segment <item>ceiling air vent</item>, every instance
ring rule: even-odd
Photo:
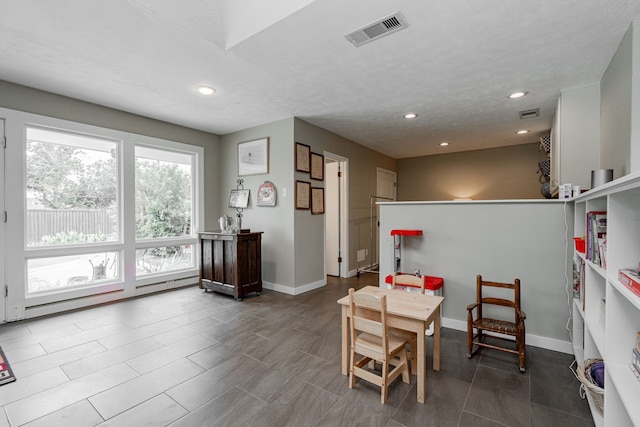
[[[519,112],[519,115],[520,119],[527,119],[532,118],[539,117],[539,108],[535,108],[537,109],[524,110]]]
[[[356,47],[359,47],[367,43],[377,39],[408,27],[408,24],[400,12],[395,13],[348,34],[344,37]]]

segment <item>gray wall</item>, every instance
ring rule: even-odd
[[[452,200],[456,198],[471,198],[475,200],[515,199],[542,199],[540,174],[536,172],[538,168],[538,162],[547,158],[547,154],[539,149],[539,142],[514,146],[403,159],[398,160],[398,201],[419,201]]]
[[[512,283],[515,278],[521,278],[523,309],[526,313],[527,344],[571,353],[572,349],[566,325],[570,307],[567,303],[567,286],[570,286],[572,246],[566,240],[566,236],[573,235],[573,229],[565,229],[565,217],[567,224],[573,224],[573,206],[557,201],[538,200],[524,201],[505,202],[493,201],[411,203],[401,202],[381,205],[381,264],[380,284],[393,269],[393,239],[389,232],[393,229],[422,229],[424,236],[408,236],[403,238],[401,257],[402,271],[413,272],[417,267],[423,274],[444,278],[443,296],[445,297],[443,313],[445,326],[466,331],[466,306],[475,301],[475,278],[479,273],[487,280]]]
[[[244,210],[242,226],[253,231],[262,231],[262,269],[264,286],[292,294],[296,284],[294,273],[295,263],[294,230],[294,197],[293,158],[294,154],[293,141],[293,118],[287,119],[222,136],[221,151],[219,166],[221,177],[221,194],[218,203],[222,210],[221,214],[236,215],[235,209],[227,208],[230,190],[236,188],[238,178],[243,178],[245,188],[250,190],[250,206]],[[269,137],[269,173],[261,175],[238,176],[238,143]],[[260,207],[256,205],[258,188],[265,181],[270,181],[275,185],[277,192],[277,202],[275,207]],[[288,196],[283,198],[282,190],[287,188]],[[217,224],[213,229],[218,229]]]
[[[392,171],[397,171],[397,161],[389,157],[299,119],[295,119],[295,137],[297,142],[303,143],[311,146],[311,151],[319,153],[326,151],[348,159],[349,199],[348,221],[349,233],[349,262],[348,271],[355,271],[358,267],[356,253],[357,249],[370,248],[370,207],[369,196],[376,194],[377,167]],[[310,226],[316,231],[309,237],[322,239],[304,249],[304,258],[300,262],[313,262],[317,259],[324,259],[324,246],[317,244],[324,238],[317,233],[324,222],[324,215],[315,216],[308,218],[310,212],[299,212],[296,217],[300,219],[301,233],[307,233]],[[308,175],[296,173],[297,179],[303,179],[309,181]],[[324,186],[324,183],[313,182],[313,186]],[[314,269],[314,273],[317,277],[318,271]],[[306,268],[303,263],[302,270]],[[301,238],[307,238],[302,234]],[[313,280],[312,277],[305,280]]]
[[[238,143],[269,136],[269,174],[242,177],[245,187],[251,190],[250,207],[244,211],[243,227],[263,232],[263,279],[265,287],[292,294],[297,294],[326,284],[324,259],[325,255],[324,246],[325,215],[311,215],[310,211],[295,209],[295,180],[311,182],[312,187],[324,187],[324,181],[311,180],[309,174],[295,171],[295,142],[310,145],[312,152],[321,154],[327,151],[349,159],[349,197],[350,263],[349,270],[356,270],[356,249],[369,246],[369,194],[374,194],[376,187],[376,168],[381,167],[396,171],[395,160],[299,119],[289,118],[283,120],[222,136],[220,169],[222,190],[219,202],[221,206],[227,206],[229,190],[236,188],[237,170],[237,147]],[[256,207],[256,190],[266,180],[273,182],[278,190],[278,199],[276,208]],[[235,215],[234,209],[224,209],[224,214]],[[286,187],[288,195],[285,199],[281,193]]]
[[[204,147],[205,213],[204,224],[205,228],[211,227],[217,223],[218,213],[217,203],[219,198],[219,173],[218,169],[219,143],[220,138],[215,135],[101,106],[11,83],[0,80],[0,106],[16,110],[82,123],[165,139],[188,144]]]

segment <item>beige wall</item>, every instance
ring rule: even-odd
[[[538,171],[538,162],[546,158],[547,154],[539,149],[539,142],[506,147],[412,158],[398,160],[398,201],[423,201],[452,200],[458,198],[471,198],[475,200],[544,199],[540,191],[541,183]]]

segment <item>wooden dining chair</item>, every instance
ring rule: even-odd
[[[468,332],[467,336],[468,348],[467,358],[471,358],[480,347],[486,347],[518,355],[519,370],[525,373],[525,322],[526,314],[521,310],[520,280],[516,278],[513,283],[504,283],[485,281],[478,274],[476,282],[476,302],[467,306],[468,316],[467,320]],[[492,317],[484,317],[483,310],[483,305],[491,305],[505,307],[513,310],[514,322],[493,318],[497,317],[491,313]],[[513,291],[513,300],[492,296],[488,296],[483,292],[485,288],[500,288]],[[485,343],[486,336],[485,331],[490,332],[492,337],[508,341],[515,342],[516,349]],[[473,310],[476,310],[476,318],[473,317]]]
[[[381,401],[384,405],[387,401],[388,387],[400,374],[404,383],[410,383],[405,341],[389,333],[389,329],[387,325],[387,304],[385,295],[380,296],[356,293],[352,287],[349,291],[350,328],[351,340],[350,359],[349,388],[353,388],[355,384],[355,378],[358,377],[381,387]],[[372,361],[378,362],[382,365],[380,375],[377,375],[377,371],[366,366]],[[363,356],[356,361],[356,355]]]
[[[395,272],[392,275],[392,289],[397,289],[397,286],[410,286],[420,288],[421,294],[425,294],[425,282],[423,276],[419,276],[407,274],[399,274]],[[408,354],[408,357],[410,361],[410,370],[412,373],[416,373],[417,334],[409,331],[393,329],[393,333],[407,340],[410,346],[410,350]]]

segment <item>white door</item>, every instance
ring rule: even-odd
[[[5,261],[6,241],[5,230],[6,226],[5,219],[5,189],[4,185],[5,145],[5,124],[4,119],[0,118],[0,139],[3,147],[0,151],[0,214],[1,219],[0,234],[0,272],[1,284],[2,300],[0,304],[0,323],[6,322],[6,286]]]
[[[339,277],[349,277],[348,234],[348,159],[325,151],[325,256],[326,274]]]
[[[376,202],[381,202],[396,201],[396,186],[397,176],[396,172],[391,171],[380,168],[377,168],[377,183],[376,194],[377,198]],[[374,237],[374,243],[372,260],[375,265],[379,265],[379,243],[381,239],[379,231],[379,207],[376,205],[374,213],[375,230]]]

